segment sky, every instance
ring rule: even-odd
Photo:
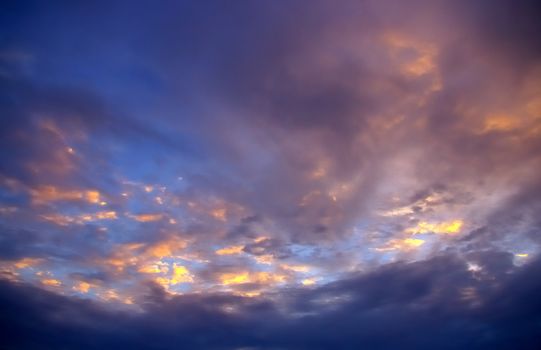
[[[541,37],[540,5],[534,0],[424,0],[100,1],[5,1],[0,8],[0,349],[214,349],[218,350],[387,349],[534,350],[541,344]]]

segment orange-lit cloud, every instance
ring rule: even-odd
[[[224,208],[219,208],[211,211],[211,216],[219,220],[224,221],[226,220],[226,209]]]
[[[155,213],[151,214],[147,214],[129,215],[129,216],[137,221],[142,222],[152,222],[161,220],[164,216],[163,214]]]
[[[94,214],[87,214],[79,216],[83,221],[108,220],[113,220],[118,218],[116,212],[114,211],[102,211]]]
[[[327,162],[321,162],[309,175],[310,178],[316,180],[318,180],[326,177],[328,172],[328,164],[325,163]]]
[[[98,260],[94,263],[107,265],[112,266],[118,271],[123,271],[127,265],[128,266],[133,265],[137,263],[140,257],[139,251],[146,245],[142,243],[128,243],[126,244],[121,244],[116,246],[109,258]]]
[[[189,271],[185,266],[177,265],[176,262],[173,266],[173,271],[171,280],[171,284],[176,285],[174,284],[185,283],[189,283],[193,282],[193,277]]]
[[[176,285],[184,283],[194,283],[194,277],[188,269],[184,266],[174,263],[172,269],[170,276],[161,276],[154,279],[155,282],[163,286],[166,290],[170,291],[170,287]]]
[[[408,206],[404,207],[402,207],[385,211],[379,212],[379,215],[386,217],[393,217],[400,216],[409,215],[414,213],[412,209]]]
[[[264,255],[254,256],[254,258],[259,264],[270,265],[274,262],[274,256],[271,254],[266,254]]]
[[[115,211],[102,211],[97,213],[89,214],[83,214],[76,216],[72,216],[57,214],[45,214],[40,216],[46,220],[54,223],[61,226],[66,226],[73,223],[78,224],[83,224],[86,222],[101,220],[114,220],[118,218]]]
[[[398,57],[398,50],[408,50],[414,52],[414,56],[406,60],[402,59],[400,62],[400,67],[402,72],[407,75],[416,76],[420,76],[434,71],[436,67],[435,58],[437,54],[437,50],[435,46],[428,43],[421,42],[397,33],[387,33],[384,37],[384,42],[392,49],[392,53]]]
[[[310,267],[305,265],[295,265],[283,264],[279,266],[283,269],[292,271],[297,272],[308,272],[310,269]]]
[[[509,115],[505,114],[493,114],[486,117],[483,124],[484,124],[481,132],[500,131],[511,131],[518,128],[522,125],[521,119],[516,116]]]
[[[163,273],[167,273],[169,270],[168,264],[160,261],[157,262],[152,264],[148,264],[140,267],[138,271],[142,273],[156,274]]]
[[[174,237],[167,240],[159,242],[149,246],[145,251],[145,254],[154,257],[158,258],[169,257],[173,256],[183,249],[187,246],[187,241],[177,237]]]
[[[135,267],[139,273],[152,274],[166,273],[172,269],[169,264],[161,260],[164,258],[179,258],[181,251],[187,247],[188,242],[180,237],[174,236],[152,244],[140,243],[132,243],[117,245],[110,257],[96,262],[101,265],[112,266],[119,272],[124,271],[126,267]]]
[[[123,304],[130,305],[134,304],[134,300],[132,296],[121,295],[117,290],[111,288],[106,290],[97,293],[98,297],[105,301],[112,302],[119,302]]]
[[[100,192],[93,190],[68,190],[60,189],[56,187],[52,186],[41,186],[30,190],[30,194],[32,198],[32,203],[37,204],[44,204],[49,202],[62,201],[83,201],[89,203],[96,204],[100,202]]]
[[[61,285],[62,285],[61,281],[51,278],[47,278],[49,279],[43,279],[42,278],[41,283],[47,286],[50,286],[57,287]]]
[[[417,234],[429,233],[444,234],[455,234],[460,232],[463,225],[463,220],[456,220],[436,223],[432,223],[424,221],[418,222],[417,226],[406,229],[406,233]]]
[[[248,272],[242,272],[240,273],[225,273],[219,276],[219,278],[222,284],[225,285],[239,284],[248,283],[250,280],[250,276]]]
[[[301,281],[301,284],[307,286],[313,285],[317,283],[317,279],[313,278],[306,278]]]
[[[15,262],[14,265],[17,269],[22,269],[35,266],[40,264],[43,260],[42,259],[34,258],[24,258]]]
[[[41,218],[54,223],[60,226],[66,226],[72,223],[74,223],[78,220],[76,218],[64,215],[56,214],[50,214],[46,215],[41,215]]]
[[[375,249],[375,250],[380,251],[396,251],[394,250],[403,251],[407,251],[415,249],[423,245],[425,241],[421,239],[408,238],[404,239],[392,239],[383,246]]]
[[[217,250],[214,252],[218,255],[231,255],[240,254],[243,252],[244,246],[242,245],[235,245],[233,246],[225,247]]]
[[[81,293],[85,293],[85,294],[89,292],[90,288],[94,287],[94,286],[87,282],[81,281],[83,282],[80,282],[73,287],[73,290],[77,291]]]
[[[277,274],[269,272],[251,272],[243,271],[245,272],[231,273],[225,273],[220,275],[219,278],[220,282],[224,285],[232,285],[248,283],[270,284],[274,284],[284,282],[287,278],[287,276],[281,274]]]

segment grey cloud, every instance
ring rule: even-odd
[[[3,311],[1,319],[3,334],[10,334],[5,345],[9,348],[25,349],[30,348],[46,349],[64,346],[82,349],[107,348],[115,346],[151,349],[189,348],[232,349],[241,347],[302,349],[355,348],[362,346],[378,349],[401,347],[407,349],[460,349],[466,347],[473,349],[535,349],[539,338],[539,312],[541,307],[536,296],[540,284],[530,276],[539,272],[539,260],[510,271],[505,255],[494,253],[478,257],[483,267],[492,266],[486,273],[488,278],[480,279],[469,271],[464,261],[452,256],[442,256],[429,261],[406,264],[393,264],[363,275],[356,276],[311,290],[286,290],[275,300],[242,298],[223,294],[168,297],[157,286],[150,289],[142,313],[112,311],[92,302],[56,295],[32,287],[3,282],[0,295]]]

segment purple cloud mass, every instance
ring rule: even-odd
[[[114,1],[72,2],[6,1],[0,7],[0,320],[1,348],[12,349],[494,349],[536,349],[541,332],[541,305],[537,302],[541,224],[541,30],[539,5],[531,0],[463,1],[293,1]]]

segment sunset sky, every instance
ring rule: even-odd
[[[133,349],[300,350],[335,349],[534,350],[541,344],[541,13],[536,0],[371,0],[7,1],[0,4],[0,349]]]

